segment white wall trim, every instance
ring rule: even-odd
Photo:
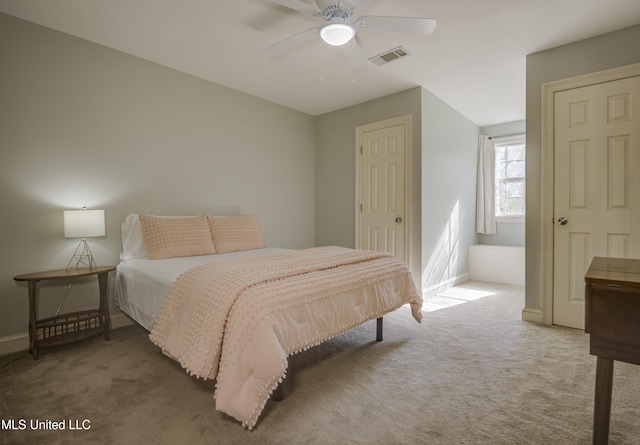
[[[124,313],[123,312],[110,316],[111,324],[111,330],[116,329],[132,325],[136,322]]]
[[[469,274],[465,272],[465,273],[456,276],[431,286],[422,289],[422,293],[423,299],[433,298],[439,293],[444,291],[450,288],[463,283],[469,280]]]
[[[21,333],[3,337],[0,337],[0,357],[11,354],[28,351],[29,347],[29,336],[28,332]],[[110,317],[112,330],[127,326],[134,324],[133,320],[123,313],[119,313]]]
[[[501,283],[525,286],[525,246],[510,246],[479,244],[469,246],[468,253],[469,275],[471,280]]]
[[[496,222],[499,223],[525,223],[526,217],[523,215],[513,216],[515,215],[499,215],[497,216],[496,217]]]
[[[640,63],[629,65],[555,81],[542,84],[542,90],[541,151],[541,182],[541,229],[542,246],[541,263],[541,323],[548,325],[553,324],[553,280],[554,242],[553,237],[554,197],[554,95],[559,92],[636,76],[640,76]],[[523,321],[525,315],[523,310]]]
[[[525,307],[522,311],[522,320],[524,321],[536,323],[540,324],[544,324],[543,321],[542,310],[535,308],[529,308]]]
[[[22,333],[3,337],[0,338],[0,357],[11,354],[24,351],[28,351],[29,347],[29,337],[27,332]]]

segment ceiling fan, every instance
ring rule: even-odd
[[[298,33],[267,48],[266,51],[273,54],[279,54],[297,45],[318,35],[325,42],[330,45],[343,47],[350,63],[355,66],[362,64],[366,59],[362,56],[355,37],[358,29],[379,31],[409,33],[428,35],[432,33],[437,23],[436,19],[413,17],[376,16],[363,15],[354,20],[355,5],[344,2],[337,2],[333,0],[315,0],[317,8],[300,0],[270,0],[273,2],[298,12],[321,18],[327,23],[322,26],[314,27]]]

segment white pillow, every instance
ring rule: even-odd
[[[146,258],[146,251],[144,245],[141,226],[138,213],[129,214],[121,224],[122,242],[123,251],[120,255],[120,260],[139,258]]]

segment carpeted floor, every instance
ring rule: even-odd
[[[595,358],[588,353],[588,336],[581,331],[556,327],[545,327],[520,321],[524,300],[522,287],[469,282],[444,293],[426,305],[423,325],[415,323],[407,306],[385,317],[385,341],[375,342],[375,320],[290,359],[289,374],[284,386],[285,400],[268,403],[254,432],[243,429],[237,421],[215,410],[213,383],[192,378],[150,343],[144,330],[136,326],[114,330],[110,343],[98,338],[72,346],[46,351],[34,362],[27,353],[0,358],[0,443],[187,444],[591,444]],[[640,444],[640,366],[615,362],[610,444]],[[65,430],[32,429],[35,421],[64,422]],[[15,427],[24,429],[9,430],[12,419]]]

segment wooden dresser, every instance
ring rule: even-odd
[[[607,444],[608,440],[614,360],[617,360],[640,365],[640,259],[630,259],[595,257],[592,262],[585,276],[586,285],[585,290],[585,332],[590,333],[590,353],[597,356],[595,394],[593,444]]]

